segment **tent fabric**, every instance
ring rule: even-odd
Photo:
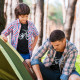
[[[24,65],[23,64],[24,59],[23,61],[23,59],[20,55],[8,42],[6,43],[3,41],[1,35],[0,37],[0,80],[33,80],[31,76],[27,70],[26,69]]]

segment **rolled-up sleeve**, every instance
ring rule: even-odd
[[[12,23],[11,23],[7,26],[6,27],[1,33],[1,36],[3,33],[6,37],[7,36],[12,32],[13,28]]]
[[[31,65],[39,64],[39,58],[40,60],[42,56],[43,57],[45,53],[46,53],[48,49],[49,43],[48,39],[47,39],[42,46],[40,46],[38,50],[35,52],[34,53],[31,58]]]
[[[78,53],[76,49],[73,49],[69,54],[67,60],[63,69],[62,74],[60,78],[63,80],[68,80],[68,78],[71,73],[74,68],[75,70],[75,65],[77,54]]]
[[[32,24],[33,26],[33,35],[34,37],[39,35],[38,31],[35,26],[36,25]]]
[[[31,65],[39,64],[39,60],[38,59],[34,59],[31,61]]]
[[[68,80],[69,75],[62,74],[60,77],[61,80]]]

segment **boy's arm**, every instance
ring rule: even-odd
[[[7,37],[10,33],[11,31],[12,33],[13,27],[11,22],[7,27],[6,25],[6,28],[1,32],[1,36],[2,36],[4,41],[7,42],[8,41]]]
[[[38,40],[38,36],[39,34],[34,24],[32,22],[32,29],[33,33],[34,41],[31,46],[31,50],[33,51],[34,47],[35,47]]]
[[[7,42],[8,40],[8,38],[3,34],[0,35],[3,37],[4,42]]]
[[[12,23],[11,23],[1,32],[1,36],[5,36],[6,37],[12,32],[13,28]]]
[[[49,40],[47,39],[42,46],[39,47],[36,52],[32,55],[31,60],[31,64],[36,75],[38,79],[39,80],[43,80],[40,70],[39,65],[39,59],[47,52],[49,45]]]
[[[31,46],[31,50],[33,51],[34,47],[35,47],[38,40],[38,36],[35,36],[34,39],[34,41]]]
[[[33,36],[35,37],[39,35],[38,31],[37,30],[37,29],[34,24],[32,24]]]

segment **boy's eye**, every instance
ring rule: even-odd
[[[26,17],[28,17],[27,15]]]
[[[25,18],[23,16],[20,17]]]
[[[58,46],[60,45],[55,45]]]

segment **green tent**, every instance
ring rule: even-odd
[[[31,76],[24,66],[22,62],[24,61],[22,57],[20,55],[8,42],[6,43],[3,41],[1,35],[0,38],[0,80],[33,80]]]

